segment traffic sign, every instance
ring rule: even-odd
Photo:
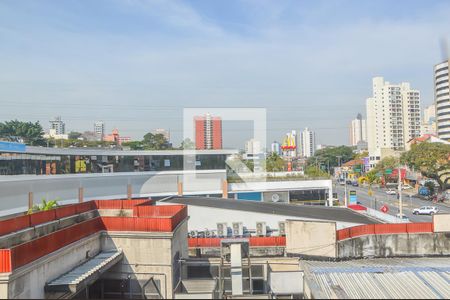
[[[384,213],[387,213],[389,210],[389,208],[385,205],[383,205],[380,210]]]
[[[392,174],[392,169],[386,169],[385,172],[385,174],[390,175]]]

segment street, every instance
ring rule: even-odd
[[[368,196],[368,187],[355,187],[347,184],[347,192],[351,190],[356,191],[357,199],[363,206],[378,210],[384,205],[388,206],[389,210],[387,213],[394,216],[399,213],[399,202],[396,195],[387,195],[385,189],[376,188],[372,188],[373,192],[373,196]],[[408,217],[411,222],[431,222],[433,217],[426,215],[413,215],[411,211],[415,208],[418,208],[422,206],[434,206],[438,207],[440,213],[450,213],[450,207],[445,205],[423,200],[414,196],[410,196],[402,192],[403,214]],[[342,204],[344,201],[344,186],[336,184],[334,187],[340,201]]]

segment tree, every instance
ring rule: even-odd
[[[401,160],[410,167],[420,171],[422,175],[436,180],[443,189],[448,183],[445,178],[445,174],[450,173],[450,145],[441,143],[431,143],[423,142],[423,143],[412,145],[411,149],[403,154]]]
[[[184,149],[188,150],[189,149],[193,149],[195,148],[195,144],[194,143],[191,139],[187,138],[181,142],[180,149]]]
[[[430,196],[434,196],[435,192],[435,184],[433,182],[429,181],[427,181],[427,183],[426,181],[424,185],[427,189],[428,187],[429,195]]]
[[[365,176],[363,176],[358,179],[360,182],[360,183],[364,182],[368,184],[369,185],[368,192],[369,195],[372,195],[372,185],[378,182],[379,181],[379,177],[377,174],[377,170],[373,169],[365,174]]]
[[[325,172],[314,166],[308,166],[305,170],[305,175],[308,175],[306,176],[314,178],[319,177],[328,177],[329,175]]]
[[[158,134],[148,133],[146,134],[145,134],[143,139],[142,144],[145,150],[165,150],[170,148],[170,146],[167,140],[163,134]]]
[[[2,123],[0,121],[0,138],[13,142],[22,142],[28,145],[37,146],[42,145],[46,145],[46,141],[43,137],[44,132],[41,125],[37,122],[34,123],[30,122],[24,122],[16,120],[8,121]]]
[[[284,170],[284,161],[279,155],[275,153],[272,153],[266,158],[265,163],[265,168],[267,172],[279,172]]]
[[[316,165],[316,161],[317,163],[321,162],[324,163],[328,166],[329,164],[330,168],[339,167],[339,156],[341,164],[343,164],[351,160],[354,158],[353,148],[346,146],[340,146],[336,147],[333,147],[321,149],[316,151],[314,156],[310,157],[307,162],[307,165],[310,166]]]
[[[77,132],[73,132],[73,131],[69,133],[68,136],[69,139],[77,140],[78,139],[82,136],[82,133]]]

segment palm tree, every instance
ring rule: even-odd
[[[366,175],[359,178],[359,182],[362,183],[364,182],[368,184],[369,185],[368,194],[371,196],[373,193],[372,189],[372,185],[378,182],[379,180],[379,178],[376,170],[372,170],[367,173],[366,174]]]

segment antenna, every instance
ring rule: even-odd
[[[444,37],[443,36],[440,40],[441,55],[442,61],[444,61],[448,60],[450,56],[447,39]]]

